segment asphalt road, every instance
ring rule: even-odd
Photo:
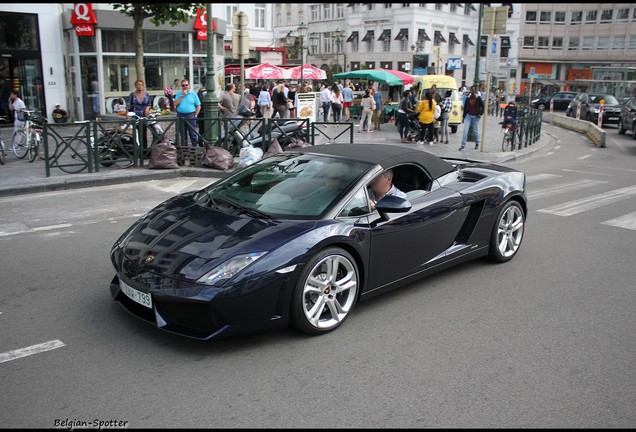
[[[636,143],[629,137],[614,135],[602,150],[578,134],[547,126],[557,143],[523,160],[507,164],[527,172],[530,208],[522,248],[514,260],[501,266],[479,259],[359,304],[347,322],[336,331],[316,338],[288,330],[205,344],[161,332],[127,314],[110,297],[107,286],[114,273],[108,255],[112,243],[138,215],[175,193],[201,187],[211,180],[184,178],[0,198],[0,249],[2,253],[2,291],[0,307],[0,424],[7,428],[93,426],[93,420],[126,422],[126,427],[303,428],[451,428],[560,428],[627,428],[636,425],[636,338],[633,244],[636,233],[636,163]],[[20,357],[17,350],[31,347],[31,355]]]

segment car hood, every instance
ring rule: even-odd
[[[125,270],[130,275],[143,272],[149,272],[163,276],[196,280],[230,258],[243,254],[273,250],[316,226],[316,220],[283,220],[259,219],[230,213],[199,205],[193,200],[194,192],[172,198],[156,207],[125,233],[118,242],[128,262]]]

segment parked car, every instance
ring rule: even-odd
[[[550,104],[552,100],[554,105],[553,108],[555,110],[566,110],[572,100],[576,97],[577,93],[576,92],[563,91],[548,95],[543,95],[531,101],[530,106],[537,109],[541,110],[550,109]]]
[[[636,139],[636,128],[635,124],[636,118],[636,98],[632,97],[624,101],[621,110],[618,126],[618,134],[624,134],[629,129],[632,133],[633,139]]]
[[[486,256],[498,264],[512,260],[521,246],[527,212],[526,174],[508,167],[464,159],[444,159],[412,147],[377,144],[333,145],[311,146],[277,154],[235,172],[201,190],[178,195],[153,208],[132,225],[113,245],[110,256],[116,272],[109,288],[114,299],[135,316],[163,330],[185,336],[206,340],[291,325],[305,333],[319,335],[336,329],[349,317],[356,303],[460,263]],[[407,195],[403,198],[388,193],[376,201],[370,201],[369,185],[386,184],[392,169],[393,185]],[[511,271],[492,267],[489,272]]]
[[[570,104],[568,108],[568,115],[571,117],[576,117],[577,108],[580,103],[581,110],[579,118],[585,120],[596,123],[598,122],[598,114],[603,100],[603,124],[618,124],[621,110],[621,106],[617,98],[614,95],[604,94],[580,93]]]

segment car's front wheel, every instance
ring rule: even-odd
[[[304,332],[315,335],[327,333],[339,327],[350,314],[356,303],[360,287],[360,281],[358,267],[353,257],[347,252],[340,248],[329,248],[320,252],[311,258],[305,267],[300,277],[292,297],[291,318],[293,326]]]
[[[505,262],[511,260],[516,254],[522,242],[525,223],[525,214],[521,205],[516,201],[513,200],[506,203],[499,212],[492,230],[489,248],[489,257],[496,262]]]
[[[537,109],[542,110],[540,111],[544,111],[546,107],[545,104],[541,103],[539,105],[538,103]]]
[[[618,133],[622,135],[625,134],[626,130],[624,127],[623,123],[621,118],[619,118],[618,129]]]

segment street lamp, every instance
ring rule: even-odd
[[[341,48],[343,36],[343,31],[341,31],[338,27],[331,35],[332,40],[334,43],[336,47],[336,61],[337,69],[339,69],[338,56],[339,53]],[[344,71],[344,67],[343,70],[341,71]],[[340,70],[337,71],[340,72]]]
[[[312,49],[312,54],[316,54],[317,49],[319,41],[319,35],[316,33],[314,32],[313,31],[309,37],[310,45]]]
[[[300,46],[299,44],[301,66],[300,87],[302,90],[304,87],[304,64],[306,63],[305,54],[305,49],[304,40],[307,35],[307,24],[301,23],[297,29],[300,40]],[[290,30],[285,37],[286,43],[289,46],[294,46],[296,38]]]

